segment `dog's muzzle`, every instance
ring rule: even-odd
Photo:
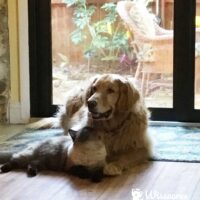
[[[100,119],[107,119],[111,116],[112,112],[112,109],[109,109],[108,111],[101,113],[102,112],[97,112],[97,102],[94,100],[90,100],[86,103],[88,104],[88,109],[92,118],[97,120]]]
[[[112,112],[112,109],[108,110],[108,111],[103,113],[95,112],[90,112],[92,118],[97,120],[100,119],[107,119],[111,116]]]

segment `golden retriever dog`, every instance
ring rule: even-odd
[[[59,119],[60,126],[64,129],[66,135],[68,134],[68,130],[73,127],[81,128],[85,126],[91,126],[100,131],[104,134],[104,140],[108,156],[107,158],[107,162],[104,168],[104,174],[109,175],[119,175],[125,170],[135,165],[148,160],[151,152],[151,148],[147,133],[148,123],[148,111],[138,91],[131,82],[131,81],[119,75],[111,74],[104,74],[96,77],[85,86],[69,93],[65,106],[58,112],[57,119]]]

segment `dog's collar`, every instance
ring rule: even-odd
[[[131,112],[129,113],[128,114],[124,119],[124,120],[121,121],[120,124],[119,124],[115,127],[112,129],[107,130],[106,128],[103,129],[105,132],[110,134],[111,135],[116,135],[119,131],[120,127],[122,127],[125,123],[126,121],[130,119],[131,115]]]

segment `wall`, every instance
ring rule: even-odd
[[[8,102],[9,96],[9,42],[8,23],[8,13],[7,0],[0,0],[0,123],[6,121],[7,109]]]
[[[11,78],[10,87],[10,103],[13,104],[20,102],[20,92],[19,81],[20,77],[19,72],[19,46],[18,27],[18,1],[16,0],[7,0],[8,4],[8,18],[9,36],[9,40],[10,46],[9,44],[10,54],[10,80]]]

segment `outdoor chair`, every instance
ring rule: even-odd
[[[135,78],[136,82],[140,78],[142,79],[141,84],[141,90],[144,95],[148,94],[152,89],[163,87],[172,88],[173,59],[173,30],[167,30],[162,28],[157,24],[155,20],[155,16],[149,12],[145,5],[142,1],[119,1],[117,4],[117,12],[128,27],[127,27],[133,34],[134,39],[131,43],[136,54],[137,59],[138,63],[135,74]],[[153,76],[156,78],[150,78],[152,74],[158,74]],[[196,53],[196,57],[200,55]]]

